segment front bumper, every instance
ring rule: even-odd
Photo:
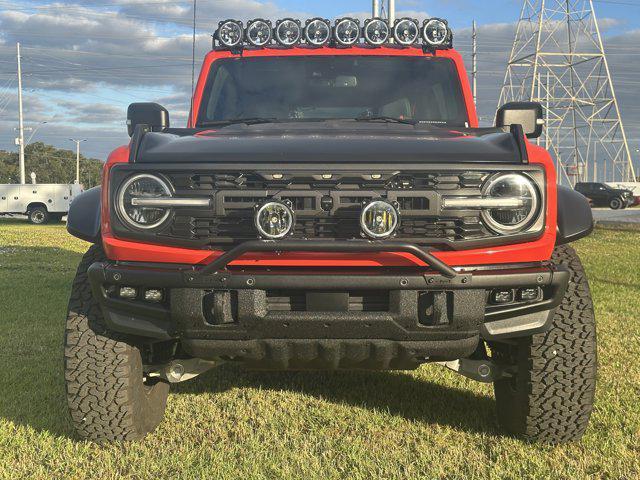
[[[563,267],[544,264],[521,266],[501,266],[454,270],[438,262],[426,251],[421,259],[431,266],[426,268],[344,269],[231,269],[226,266],[236,257],[233,253],[207,267],[112,262],[96,263],[89,268],[89,276],[95,297],[100,300],[108,328],[149,341],[179,341],[185,351],[195,357],[213,360],[238,360],[257,368],[350,368],[409,369],[427,361],[451,360],[468,357],[476,350],[479,340],[506,340],[545,331],[566,290],[569,274]],[[495,290],[511,290],[514,301],[498,305],[490,301]],[[164,300],[158,304],[144,301],[144,293],[148,288],[164,291]],[[540,295],[534,300],[518,301],[517,292],[523,288],[536,288]],[[139,293],[135,299],[120,299],[118,293],[125,286],[134,288]],[[307,245],[279,245],[278,248],[297,250]],[[265,250],[274,246],[263,242]]]

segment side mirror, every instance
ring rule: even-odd
[[[503,127],[517,124],[521,125],[527,138],[538,138],[542,135],[544,122],[544,116],[542,104],[535,102],[514,102],[506,104],[499,109],[497,113],[496,124],[497,127]]]
[[[170,126],[169,113],[164,107],[156,103],[133,103],[128,107],[127,118],[127,123],[128,133],[130,137],[134,134],[135,130],[138,125],[148,125],[154,131],[160,131]]]

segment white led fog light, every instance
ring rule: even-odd
[[[288,235],[292,231],[294,223],[294,214],[292,209],[284,203],[277,201],[271,201],[261,206],[256,212],[255,223],[257,229],[261,236],[268,239],[281,239]]]
[[[241,44],[244,34],[242,23],[234,20],[227,20],[220,23],[216,36],[216,37],[221,44],[226,47],[231,48],[235,47]]]
[[[390,35],[390,30],[386,21],[378,18],[365,21],[364,30],[364,36],[367,43],[373,46],[379,46],[388,42]]]
[[[248,42],[252,45],[258,47],[262,47],[270,43],[272,38],[272,31],[273,31],[271,23],[267,20],[258,19],[247,23],[246,36]]]
[[[394,39],[400,44],[406,46],[412,45],[419,39],[420,31],[417,21],[408,18],[404,18],[397,21],[393,30]]]
[[[377,239],[388,238],[394,233],[399,223],[399,213],[395,206],[388,202],[383,200],[376,200],[369,203],[363,208],[360,221],[362,230],[369,238]]]
[[[360,38],[360,26],[357,19],[349,18],[344,18],[336,21],[335,28],[335,39],[337,43],[343,46],[351,46],[357,43]]]
[[[318,46],[322,46],[328,43],[331,38],[331,26],[330,21],[319,18],[315,18],[308,21],[304,31],[305,40],[311,45]]]
[[[290,47],[296,45],[301,41],[302,33],[302,29],[299,21],[291,18],[280,20],[276,23],[275,33],[276,41],[283,46]]]
[[[448,25],[445,21],[438,19],[432,19],[424,22],[422,33],[423,40],[428,44],[432,46],[439,46],[445,43],[449,35]]]

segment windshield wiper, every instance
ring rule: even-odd
[[[395,123],[413,125],[415,126],[418,122],[414,120],[405,119],[394,117],[386,116],[363,115],[355,119],[356,121],[365,122],[374,122]]]
[[[198,125],[204,127],[217,126],[227,126],[241,124],[251,125],[271,123],[275,123],[279,121],[277,118],[256,117],[246,118],[223,120],[202,122]]]

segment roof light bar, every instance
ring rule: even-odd
[[[452,48],[453,34],[446,20],[435,18],[425,20],[421,27],[416,19],[408,18],[400,18],[391,26],[386,20],[379,18],[367,19],[362,25],[358,19],[348,17],[340,18],[332,25],[330,21],[316,16],[303,24],[298,19],[288,18],[278,20],[274,27],[268,19],[253,19],[245,25],[240,21],[231,19],[220,22],[214,36],[214,45],[222,49],[239,50],[245,47],[263,48],[277,45],[282,48],[291,48],[301,44],[311,47],[320,47],[330,45],[336,47],[350,47],[363,44],[372,47],[378,47],[392,43],[396,48],[414,46],[432,50]]]

